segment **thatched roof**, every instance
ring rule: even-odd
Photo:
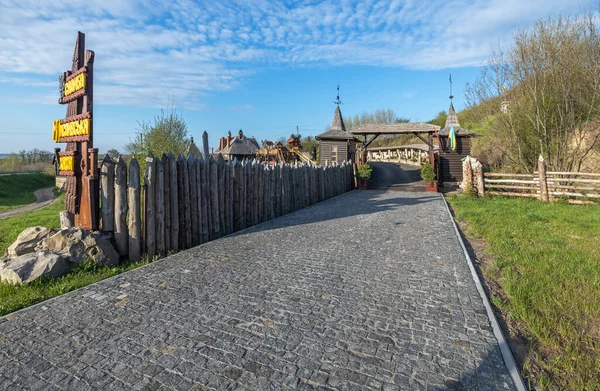
[[[247,138],[245,137],[241,138],[237,137],[231,141],[230,148],[225,151],[227,155],[233,155],[254,156],[259,148],[258,144],[254,138]]]

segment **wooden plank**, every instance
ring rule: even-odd
[[[114,237],[118,253],[123,257],[128,254],[128,239],[129,235],[127,225],[128,199],[127,178],[127,165],[120,155],[118,161],[115,167],[115,186],[114,227]]]
[[[165,253],[168,254],[172,251],[171,243],[171,235],[170,231],[171,227],[171,201],[170,190],[171,186],[170,181],[170,164],[167,155],[163,153],[161,160],[163,165],[164,187],[164,202],[165,216],[164,231]]]
[[[530,184],[537,184],[540,182],[537,180],[528,180],[498,179],[489,179],[485,178],[484,180],[486,184],[490,183],[509,183]]]
[[[164,190],[165,186],[164,179],[164,166],[161,159],[156,159],[156,177],[155,196],[156,218],[156,239],[156,253],[160,256],[166,256],[165,245],[165,228],[164,224],[165,216],[165,203],[164,196],[165,192]]]
[[[484,177],[488,178],[489,177],[504,177],[525,178],[536,178],[537,180],[537,173],[536,171],[536,175],[532,174],[522,174],[502,173],[498,173],[486,172],[485,174],[484,172]]]
[[[107,154],[102,161],[100,173],[101,178],[100,182],[101,186],[101,207],[102,231],[106,232],[110,232],[114,231],[114,196],[115,198],[114,189],[114,163]]]
[[[552,189],[565,189],[569,190],[590,191],[600,191],[600,187],[585,187],[579,186],[561,185],[557,185],[550,181],[548,181],[548,187]]]
[[[169,152],[167,156],[169,165],[169,176],[170,198],[170,207],[171,215],[169,232],[170,234],[170,250],[177,252],[179,249],[179,206],[178,181],[177,162],[172,152]]]
[[[492,185],[486,184],[486,188],[493,189],[502,189],[523,190],[533,190],[537,192],[539,187],[535,186],[522,186],[502,185]]]
[[[503,192],[491,191],[490,191],[487,193],[492,195],[509,196],[528,197],[535,198],[539,198],[539,194],[525,193]]]
[[[200,242],[199,222],[198,199],[197,189],[196,172],[196,166],[194,158],[192,154],[188,154],[187,161],[187,170],[188,188],[190,208],[190,220],[191,242],[188,243],[188,247],[197,246]]]
[[[588,193],[586,193],[564,192],[553,191],[548,193],[555,195],[562,195],[572,197],[579,197],[596,198],[600,198],[600,194]]]
[[[576,172],[561,172],[549,171],[545,174],[549,175],[558,176],[556,175],[562,176],[566,175],[581,176],[600,177],[600,173],[596,173]],[[539,172],[535,172],[536,175]]]
[[[156,208],[155,204],[156,200],[155,198],[156,176],[156,160],[150,151],[146,159],[146,165],[145,186],[146,192],[145,219],[146,223],[145,225],[146,233],[145,237],[146,253],[149,259],[152,260],[156,254]]]
[[[130,261],[138,261],[141,257],[141,220],[140,177],[140,169],[139,164],[135,158],[132,158],[129,166],[128,187],[128,208],[129,212],[128,225],[128,257]]]

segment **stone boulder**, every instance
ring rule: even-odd
[[[40,251],[41,252],[29,253],[8,260],[0,265],[0,282],[12,284],[18,284],[27,283],[43,276],[60,277],[70,272],[76,265],[67,260],[59,255],[48,252]]]
[[[96,233],[93,233],[76,228],[65,228],[46,238],[40,242],[37,249],[46,250],[58,254],[69,260],[70,262],[78,264],[87,260],[93,263],[103,265],[116,265],[119,261],[119,255],[109,240]]]
[[[26,228],[16,239],[16,240],[8,249],[8,257],[13,258],[34,252],[38,243],[48,236],[53,233],[52,229],[40,226]]]

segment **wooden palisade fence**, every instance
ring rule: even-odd
[[[143,186],[140,182],[140,166],[134,158],[128,167],[121,157],[116,164],[107,157],[103,160],[101,170],[101,229],[105,232],[113,232],[119,254],[135,261],[145,254],[152,258],[198,245],[311,205],[354,189],[354,172],[351,162],[325,167],[315,167],[307,165],[284,165],[266,166],[255,161],[238,161],[226,162],[221,155],[207,160],[190,156],[176,158],[170,153],[159,158],[148,154]]]
[[[600,201],[600,174],[596,173],[568,172],[552,172],[546,170],[546,163],[541,155],[538,161],[538,170],[531,174],[497,173],[488,172],[484,173],[480,162],[467,156],[463,161],[463,181],[461,186],[464,190],[474,188],[478,196],[483,196],[485,192],[495,195],[539,198],[545,202],[549,201],[558,196],[573,198],[570,202],[579,203],[583,197]]]

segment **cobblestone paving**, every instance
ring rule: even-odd
[[[514,389],[445,207],[438,194],[355,191],[243,232],[187,251],[0,319],[0,389],[47,389],[86,390],[90,389],[231,390],[327,390],[474,389],[481,390]]]

